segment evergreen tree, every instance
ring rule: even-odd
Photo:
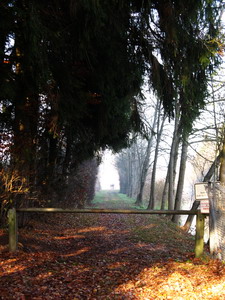
[[[215,54],[220,48],[218,37],[219,33],[219,16],[222,1],[196,1],[168,0],[136,1],[104,0],[100,1],[64,0],[35,1],[31,0],[5,0],[0,2],[0,91],[1,133],[7,133],[10,146],[10,158],[6,163],[19,174],[21,180],[25,180],[29,191],[35,190],[39,187],[66,183],[67,177],[80,162],[92,157],[100,150],[107,148],[117,150],[129,144],[129,134],[133,131],[141,131],[141,123],[138,111],[137,95],[141,92],[143,77],[148,75],[150,84],[158,95],[168,115],[173,116],[175,102],[180,104],[182,119],[182,128],[189,131],[194,120],[203,106],[206,92],[207,72],[212,69],[215,62]]]

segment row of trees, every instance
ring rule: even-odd
[[[150,99],[151,105],[151,118],[148,117],[148,122],[149,133],[146,137],[134,136],[133,141],[130,147],[117,154],[116,160],[116,164],[119,174],[121,187],[120,192],[124,193],[131,197],[135,198],[137,205],[147,204],[147,209],[181,209],[184,184],[185,179],[192,178],[192,188],[195,182],[204,181],[219,181],[224,182],[223,175],[223,166],[224,144],[224,114],[225,110],[224,103],[224,82],[222,77],[224,72],[222,67],[213,78],[209,77],[208,95],[204,109],[200,110],[200,115],[193,124],[191,131],[182,133],[180,122],[181,118],[179,110],[173,121],[169,123],[162,109],[159,105],[157,100]],[[189,194],[189,207],[194,197]],[[185,172],[187,164],[189,166],[188,173]],[[191,180],[186,180],[186,185],[191,182]],[[149,114],[145,112],[143,119]],[[174,221],[179,222],[175,216]],[[158,164],[158,158],[160,158],[160,162]]]
[[[54,192],[54,201],[66,198],[68,185],[74,185],[74,178],[79,178],[80,168],[88,170],[90,165],[86,161],[98,157],[103,149],[110,148],[116,151],[128,145],[131,132],[145,132],[140,116],[141,93],[144,77],[160,100],[157,105],[164,108],[165,115],[176,119],[178,129],[181,135],[189,134],[193,122],[204,103],[207,81],[207,75],[217,60],[217,54],[220,49],[219,39],[219,17],[223,1],[191,1],[185,2],[181,0],[110,1],[56,0],[45,1],[23,0],[5,0],[0,2],[0,92],[1,186],[1,214],[11,205],[34,205],[33,199],[51,198]],[[71,198],[72,205],[81,206],[86,200],[79,202],[77,196]],[[173,179],[172,170],[169,177],[169,190],[172,198],[171,183]],[[96,162],[92,162],[91,173],[96,175]],[[12,185],[9,189],[7,184],[10,180]],[[157,113],[154,120],[161,118]],[[170,168],[174,171],[174,161]],[[90,194],[85,190],[82,194]],[[179,110],[179,120],[176,118]],[[175,143],[172,149],[176,149]],[[4,193],[8,195],[6,200]]]

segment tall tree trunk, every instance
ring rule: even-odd
[[[147,175],[147,173],[149,168],[150,154],[152,146],[152,135],[148,141],[148,142],[146,150],[144,162],[143,162],[141,170],[140,182],[139,191],[137,197],[137,199],[135,203],[137,205],[141,205],[143,200],[143,195],[144,187]]]
[[[187,137],[184,133],[183,136],[182,149],[180,165],[179,176],[176,194],[175,203],[175,210],[180,210],[181,208],[182,201],[182,197],[184,182],[186,166],[187,158],[188,146]],[[174,215],[172,219],[172,221],[176,223],[177,224],[179,224],[180,216],[178,215]]]
[[[168,209],[174,210],[174,185],[176,174],[176,167],[178,156],[178,152],[180,139],[180,135],[179,128],[175,135],[175,130],[174,132],[169,161],[166,178],[163,191],[162,198],[161,208],[162,210],[166,208],[168,202]]]
[[[133,153],[132,148],[130,148],[128,154],[128,187],[127,196],[131,198],[132,198],[133,194],[133,161],[134,157]]]
[[[167,173],[164,185],[162,196],[161,206],[161,210],[165,210],[166,208],[166,203],[168,199],[168,171]]]
[[[158,158],[159,146],[161,139],[163,129],[165,120],[165,114],[163,117],[162,122],[160,127],[160,112],[158,113],[157,130],[157,138],[156,143],[154,160],[152,174],[150,188],[150,197],[148,207],[148,209],[154,209],[155,207],[155,190],[156,172],[157,162]]]
[[[117,165],[119,175],[120,187],[120,193],[125,194],[129,193],[128,192],[128,167],[127,158],[125,153],[121,153],[120,157],[118,158]]]
[[[174,188],[176,173],[176,167],[178,155],[178,151],[179,147],[181,130],[180,123],[180,112],[178,107],[175,120],[175,124],[174,128],[173,137],[170,154],[170,159],[168,169],[168,209],[173,211],[175,202],[174,199]]]
[[[153,122],[149,139],[148,138],[147,150],[146,148],[145,158],[142,166],[140,180],[140,189],[137,197],[136,204],[137,205],[141,205],[143,200],[143,195],[144,187],[148,171],[149,167],[150,155],[152,147],[154,133],[157,121],[159,111],[160,103],[159,99],[157,99],[157,101],[155,109]]]
[[[70,131],[67,127],[66,129],[66,133],[67,137],[66,142],[66,151],[63,163],[63,171],[62,171],[64,178],[66,178],[68,174],[70,162],[71,162],[72,146],[72,140]]]

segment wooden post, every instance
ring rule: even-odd
[[[9,251],[11,252],[15,252],[17,250],[18,244],[17,220],[16,209],[14,208],[10,209],[9,208],[8,215],[9,233]]]
[[[204,224],[205,216],[199,211],[196,216],[196,227],[195,244],[195,257],[198,258],[202,256],[204,251]]]

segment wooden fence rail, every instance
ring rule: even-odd
[[[196,210],[175,210],[177,211],[171,210],[146,210],[134,209],[130,210],[126,209],[72,209],[52,208],[22,208],[15,210],[18,212],[23,212],[52,213],[99,213],[126,214],[149,214],[170,215],[195,215],[199,212]]]
[[[196,222],[195,249],[194,250],[196,258],[202,256],[204,249],[204,219],[207,214],[203,214],[197,210],[175,210],[177,211],[169,210],[134,210],[112,209],[72,209],[50,208],[23,208],[17,209],[13,208],[8,211],[9,235],[9,252],[15,252],[18,247],[18,234],[17,217],[17,213],[25,212],[28,213],[32,212],[33,213],[87,213],[94,214],[92,213],[115,214],[140,214],[145,215],[149,214],[168,215],[197,215]]]

